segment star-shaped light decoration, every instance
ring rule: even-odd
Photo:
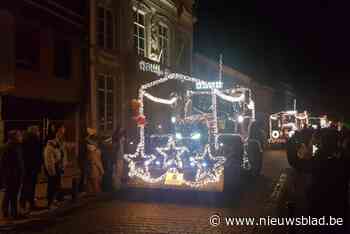
[[[169,139],[166,147],[157,147],[156,150],[159,154],[163,156],[163,168],[167,170],[167,169],[172,168],[183,169],[183,163],[182,156],[185,152],[189,152],[188,148],[186,147],[181,147],[177,146],[173,137],[170,137]]]
[[[198,169],[196,174],[196,178],[195,181],[191,182],[187,182],[187,186],[188,185],[192,187],[200,187],[210,183],[218,182],[219,181],[224,169],[224,164],[226,160],[225,157],[220,156],[216,156],[216,157],[211,154],[211,152],[209,144],[207,145],[206,145],[203,153],[194,157],[193,161]]]
[[[149,166],[156,158],[153,154],[147,155],[144,152],[144,148],[142,144],[139,144],[134,154],[128,154],[124,155],[124,159],[128,162],[129,172],[129,176],[132,177],[137,177],[147,182],[152,183],[157,183],[165,178],[165,175],[156,178],[152,178],[150,174],[149,167]]]

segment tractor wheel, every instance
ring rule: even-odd
[[[259,142],[254,140],[249,140],[248,143],[247,150],[248,158],[251,168],[250,167],[250,172],[249,174],[255,177],[259,176],[261,172],[262,168],[263,158],[263,153],[260,146]]]
[[[226,151],[225,156],[227,160],[225,164],[224,173],[224,189],[225,193],[230,194],[232,194],[232,191],[239,189],[241,182],[242,171],[243,149],[243,143],[240,137],[241,136],[230,136],[225,139],[225,144],[228,145],[230,150]]]

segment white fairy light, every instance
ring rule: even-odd
[[[163,166],[166,169],[164,173],[156,178],[151,177],[150,166],[154,164],[158,166],[161,164],[155,155],[151,154],[149,155],[145,153],[145,129],[143,124],[139,128],[139,142],[135,154],[127,154],[123,156],[128,163],[130,177],[136,177],[148,183],[159,183],[166,179],[167,173],[179,173],[177,170],[183,168],[182,156],[185,152],[189,152],[188,148],[176,146],[174,136],[170,137],[166,146],[156,148],[156,151],[163,156]],[[219,181],[223,173],[225,158],[223,157],[214,157],[211,153],[209,144],[204,147],[204,152],[198,156],[190,157],[190,166],[196,170],[196,176],[195,181],[184,180],[183,184],[195,188],[204,186],[209,183],[214,183]],[[141,86],[139,90],[139,101],[140,103],[139,114],[144,116],[144,96],[151,101],[163,104],[170,105],[174,104],[177,100],[177,98],[165,99],[156,97],[146,92],[146,90],[150,88],[171,80],[188,81],[194,83],[202,82],[200,83],[209,87],[208,82],[184,75],[175,73],[171,73],[158,80],[156,80]],[[232,97],[221,92],[211,88],[211,90],[205,92],[208,94],[216,97],[217,96],[227,101],[235,102],[244,100],[241,97]],[[213,133],[216,141],[218,137],[217,120],[216,114],[211,117],[215,124]],[[215,162],[213,167],[210,167],[203,161],[206,157]],[[167,152],[173,150],[177,151],[175,155],[168,155]],[[137,164],[137,158],[141,159],[142,163]],[[213,109],[216,110],[216,101],[213,104]],[[208,116],[203,115],[199,118],[208,118]]]
[[[185,181],[184,183],[189,186],[192,187],[200,187],[204,186],[209,183],[214,183],[219,181],[224,169],[224,164],[226,160],[225,157],[216,156],[216,157],[211,154],[210,146],[207,144],[205,148],[203,153],[195,157],[195,161],[193,162],[198,168],[195,181]],[[213,167],[208,167],[207,163],[205,161],[207,157],[210,160],[215,162]]]
[[[142,94],[150,100],[154,102],[155,102],[163,104],[170,105],[174,104],[177,100],[177,99],[178,98],[174,97],[170,99],[164,99],[153,96],[150,94],[146,92],[145,92]]]
[[[289,115],[296,115],[297,113],[297,111],[293,110],[289,111],[284,112]]]
[[[248,105],[248,107],[251,111],[252,110],[255,108],[255,103],[251,100]]]
[[[275,120],[279,119],[278,118],[277,116],[273,115],[272,116],[271,114],[270,119]]]
[[[188,148],[186,147],[182,147],[176,146],[175,140],[171,137],[168,141],[167,146],[162,148],[163,147],[156,147],[156,151],[161,155],[163,156],[163,166],[165,169],[169,169],[165,167],[167,167],[174,165],[178,168],[181,169],[183,168],[183,163],[182,156],[185,152],[189,152]],[[176,151],[176,154],[174,155],[170,155],[165,152],[169,152],[171,151]]]
[[[316,145],[315,145],[312,145],[312,153],[314,157],[316,153],[319,149]]]
[[[214,139],[214,143],[215,149],[217,149],[219,148],[218,143],[218,131],[219,133],[218,127],[217,110],[217,96],[214,94],[216,94],[218,90],[214,89],[213,91],[212,89],[212,105],[213,119],[214,123],[212,127],[213,129]],[[210,129],[209,127],[208,129]]]
[[[235,97],[225,94],[222,92],[216,89],[215,92],[215,94],[224,100],[230,102],[240,102],[244,101],[245,95],[243,94],[238,97]]]

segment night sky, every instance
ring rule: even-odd
[[[214,59],[218,58],[221,52],[224,56],[224,63],[233,67],[263,83],[273,85],[280,81],[290,82],[295,88],[296,92],[301,99],[302,107],[317,113],[326,113],[339,117],[349,118],[350,114],[345,101],[339,101],[344,98],[350,101],[349,79],[350,71],[350,2],[341,0],[334,1],[298,0],[289,1],[271,0],[264,1],[242,0],[228,1],[198,0],[194,11],[199,21],[195,24],[195,52],[200,52]]]

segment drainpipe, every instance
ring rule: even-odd
[[[96,53],[95,55],[96,49],[95,51],[96,45],[96,20],[95,22],[96,16],[96,0],[90,0],[88,16],[89,24],[89,37],[88,41],[89,45],[89,52],[88,50],[89,56],[89,65],[88,63],[89,69],[89,104],[89,123],[90,127],[97,129],[97,118],[96,97],[96,91],[95,89],[96,85],[95,81],[96,65]]]
[[[4,141],[5,136],[4,129],[4,122],[2,119],[3,115],[2,110],[3,112],[3,105],[2,100],[3,96],[11,90],[15,88],[15,43],[14,45],[15,37],[15,19],[11,9],[0,9],[0,36],[1,34],[0,41],[0,73],[0,146]]]

